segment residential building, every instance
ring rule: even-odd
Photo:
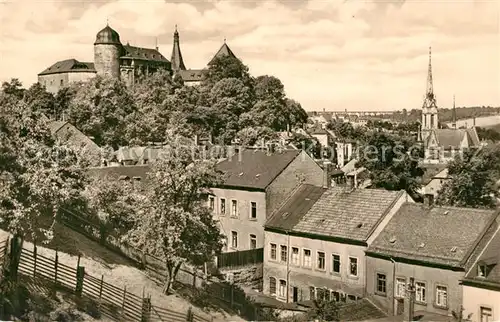
[[[309,156],[303,150],[283,150],[269,151],[257,149],[243,149],[229,158],[219,163],[216,168],[225,174],[225,181],[222,186],[210,188],[211,193],[208,197],[208,203],[220,225],[221,233],[226,236],[226,244],[225,251],[239,251],[264,247],[264,225],[269,214],[275,209],[299,186],[303,183],[307,183],[319,186],[323,185],[324,173],[321,167]]]
[[[437,197],[439,192],[445,182],[450,179],[449,175],[448,174],[448,168],[444,168],[436,174],[432,175],[432,177],[423,182],[424,186],[420,189],[420,193],[423,195],[428,194],[432,194],[436,199]]]
[[[276,210],[266,223],[264,257],[264,293],[286,302],[306,301],[316,298],[324,298],[340,301],[353,300],[365,296],[365,250],[403,203],[413,200],[403,191],[390,191],[378,189],[347,189],[336,187],[315,187],[311,185],[302,185],[280,208]]]
[[[316,126],[316,127],[310,130],[310,135],[318,140],[318,141],[322,147],[326,148],[330,147],[333,142],[332,137],[328,131],[323,128],[319,126]]]
[[[336,148],[336,152],[337,166],[341,168],[349,162],[353,156],[353,147],[354,145],[352,141],[348,140],[336,140],[335,144]]]
[[[495,228],[493,235],[487,242],[484,248],[479,248],[480,254],[477,259],[469,269],[465,277],[462,281],[464,316],[471,314],[471,322],[481,322],[500,321],[500,219],[497,217]]]
[[[462,301],[462,290],[459,282],[465,275],[475,256],[474,250],[481,246],[488,230],[495,229],[497,214],[494,210],[448,207],[433,207],[432,202],[432,195],[426,195],[424,204],[406,203],[395,214],[366,252],[367,260],[366,266],[367,270],[366,291],[369,297],[389,314],[398,315],[409,312],[409,304],[407,289],[410,279],[414,279],[415,292],[414,311],[423,311],[448,316],[453,311],[459,312]]]

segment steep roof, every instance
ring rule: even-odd
[[[472,266],[470,271],[465,278],[465,282],[469,281],[479,285],[490,286],[495,286],[500,289],[500,231],[498,225],[495,226],[496,230],[492,238],[488,240],[484,248],[482,248],[482,252],[477,259],[477,260]],[[478,276],[478,265],[486,265],[486,275],[483,277]]]
[[[230,56],[234,58],[238,58],[236,56],[225,42],[224,43],[213,57],[208,64],[208,65],[212,64],[215,59],[224,56]]]
[[[467,129],[439,129],[433,130],[437,141],[438,145],[445,148],[459,148],[465,137],[468,142],[469,147],[477,147],[481,144],[475,128],[469,128]],[[432,137],[432,136],[431,134],[427,139],[428,144]]]
[[[267,221],[265,226],[271,228],[276,228],[284,230],[291,230],[310,209],[326,190],[326,188],[314,186],[307,184],[303,184],[292,194],[280,208],[273,212],[273,213]]]
[[[176,72],[180,75],[184,82],[188,82],[201,81],[203,76],[203,71],[202,69],[196,70],[191,69],[187,70],[180,70]]]
[[[300,155],[301,150],[286,150],[270,153],[264,150],[252,149],[244,149],[234,155],[230,158],[218,163],[217,169],[226,175],[225,186],[260,189],[264,189],[273,182],[276,177],[296,158]]]
[[[157,49],[146,48],[131,46],[127,44],[123,46],[124,52],[123,56],[120,58],[131,58],[152,61],[163,62],[167,63],[169,62]]]
[[[331,237],[336,237],[362,241],[366,241],[369,237],[372,231],[397,199],[405,192],[399,191],[391,191],[380,189],[358,189],[351,192],[346,192],[341,188],[336,187],[330,189],[323,193],[319,199],[294,227],[293,231]]]
[[[457,267],[463,267],[470,253],[498,213],[493,210],[487,210],[452,207],[439,207],[427,208],[420,204],[405,203],[397,212],[369,248],[368,251],[385,255],[404,258]]]
[[[176,27],[176,29],[174,33],[174,40],[172,53],[171,57],[172,69],[175,70],[186,70],[182,55],[180,48],[179,34]]]
[[[58,74],[56,73],[84,72],[95,73],[96,71],[94,67],[94,63],[86,62],[80,62],[73,58],[70,59],[59,61],[55,63],[38,74],[39,76],[43,75]]]

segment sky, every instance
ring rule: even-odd
[[[72,58],[82,61],[93,61],[93,45],[97,32],[106,26],[106,22],[120,34],[121,42],[154,49],[157,37],[161,53],[170,60],[174,28],[178,25],[182,54],[187,68],[198,69],[204,67],[226,39],[230,48],[249,68],[252,76],[271,75],[278,77],[284,84],[287,96],[300,102],[305,110],[385,111],[421,108],[426,87],[429,46],[431,46],[435,95],[440,107],[451,108],[455,94],[457,106],[500,106],[500,1],[458,0],[449,1],[411,0],[311,0],[239,1],[227,0],[157,1],[94,1],[90,0],[70,1],[0,0],[0,82],[18,77],[26,87],[37,81],[37,74],[57,61]]]

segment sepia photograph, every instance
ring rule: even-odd
[[[0,321],[207,322],[260,321],[293,322],[361,321],[366,322],[500,322],[500,0],[0,0]]]

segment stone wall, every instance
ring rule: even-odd
[[[232,268],[228,268],[220,269],[222,274],[232,274],[234,283],[241,287],[249,287],[253,289],[257,289],[262,290],[263,270],[263,264],[261,263],[259,264],[249,265],[242,267]]]

